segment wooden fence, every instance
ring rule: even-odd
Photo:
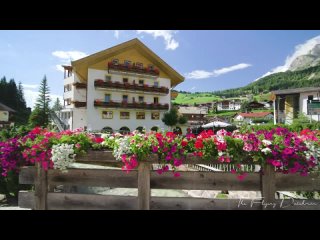
[[[153,155],[147,161],[139,163],[139,169],[126,173],[119,169],[69,169],[67,173],[56,170],[45,171],[38,165],[34,167],[22,167],[19,177],[20,184],[34,184],[34,192],[19,191],[19,206],[38,210],[51,209],[139,209],[147,210],[152,209],[167,209],[171,210],[186,209],[213,210],[217,209],[252,210],[261,209],[265,210],[282,209],[295,209],[299,210],[314,209],[320,209],[320,200],[276,199],[275,191],[320,191],[320,178],[319,173],[313,173],[306,177],[295,174],[288,174],[276,173],[273,167],[268,165],[263,168],[264,174],[250,172],[244,180],[239,181],[234,174],[227,172],[197,171],[182,171],[180,177],[174,178],[172,173],[167,172],[160,175],[151,169],[152,163],[157,163],[157,156]],[[214,199],[183,197],[151,197],[151,189],[212,190],[261,191],[262,199]],[[123,188],[138,188],[138,196],[121,196],[90,194],[68,193],[58,193],[53,191],[54,187],[59,185],[70,186],[81,186]],[[78,158],[76,162],[104,165],[120,166],[123,164],[116,161],[110,152],[91,151],[87,156]],[[184,162],[188,164],[207,164],[207,161],[191,156]]]

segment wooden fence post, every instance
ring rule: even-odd
[[[149,210],[150,208],[151,189],[150,188],[150,173],[151,167],[150,163],[141,161],[139,164],[138,171],[138,209],[141,210]]]
[[[47,178],[47,171],[46,171],[42,168],[41,163],[36,163],[36,167],[35,186],[35,210],[46,210],[47,208],[47,193],[48,189]]]
[[[275,183],[275,170],[273,166],[269,164],[265,164],[263,168],[263,173],[261,176],[261,189],[262,199],[263,203],[270,204],[275,203],[275,194],[276,190]],[[272,205],[270,205],[266,207],[265,208],[263,204],[261,206],[263,211],[264,210],[268,210],[272,209]]]

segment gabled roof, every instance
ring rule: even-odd
[[[180,112],[178,113],[185,114],[208,114],[208,113],[207,109],[205,109],[197,107],[186,107],[180,106],[178,111]]]
[[[320,87],[306,87],[304,88],[289,89],[281,90],[272,91],[272,93],[276,95],[285,94],[291,94],[307,92],[320,92]]]
[[[254,112],[250,113],[239,113],[237,114],[245,118],[253,118],[264,117],[270,114],[273,114],[270,112]]]
[[[17,112],[16,111],[9,107],[5,105],[0,102],[0,111]]]
[[[102,51],[93,54],[75,61],[71,62],[72,66],[76,68],[84,66],[85,68],[83,75],[87,76],[88,66],[92,65],[105,59],[111,57],[124,51],[130,49],[135,48],[152,60],[157,63],[158,67],[162,69],[172,80],[171,85],[174,86],[184,81],[184,77],[176,71],[157,55],[138,39],[135,38],[131,40],[120,44]]]

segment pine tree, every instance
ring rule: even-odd
[[[63,108],[59,98],[57,97],[55,102],[54,103],[53,107],[52,108],[53,111],[59,111],[63,109],[61,108]]]
[[[21,109],[23,109],[21,108],[26,109],[26,101],[24,97],[23,87],[21,82],[19,82],[18,89],[18,94],[19,108]]]
[[[49,104],[51,100],[49,94],[50,94],[49,89],[49,88],[46,77],[45,75],[44,77],[40,84],[39,90],[39,94],[38,99],[37,99],[35,108],[32,113],[29,120],[31,126],[41,126],[45,127],[48,125],[49,121],[49,115],[50,111]]]

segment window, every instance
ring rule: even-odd
[[[154,70],[154,66],[151,64],[148,65],[149,70]]]
[[[159,98],[158,97],[154,97],[154,104],[158,104],[159,102]]]
[[[64,87],[64,92],[72,91],[71,90],[72,87],[71,84],[66,84]]]
[[[140,126],[135,129],[141,133],[144,132],[144,128],[141,126]]]
[[[71,105],[71,98],[66,99],[64,101],[64,105],[66,106],[67,105]]]
[[[308,95],[308,100],[313,100],[313,95]]]
[[[109,103],[111,99],[111,95],[109,94],[105,94],[105,102],[108,103]]]
[[[121,127],[119,131],[121,134],[129,134],[130,133],[130,129],[127,127]]]
[[[155,126],[151,128],[151,131],[158,131],[159,128],[156,126]]]
[[[119,60],[117,59],[113,59],[112,62],[114,65],[118,65],[119,64]]]
[[[154,120],[159,120],[160,114],[159,112],[152,112],[151,115],[151,119]]]
[[[124,66],[129,67],[131,65],[131,61],[127,60],[124,60]]]
[[[122,101],[127,103],[128,101],[128,95],[123,95]]]
[[[123,83],[128,83],[128,78],[123,78]]]
[[[113,112],[111,111],[103,111],[102,114],[102,119],[112,119],[113,117]]]
[[[159,87],[159,82],[154,82],[154,87]]]
[[[103,133],[113,133],[113,129],[110,127],[104,127],[102,130]]]
[[[138,61],[135,65],[137,68],[142,69],[143,68],[143,64],[139,62]]]
[[[120,112],[120,119],[129,119],[130,117],[130,112]]]
[[[145,112],[136,112],[136,119],[145,119]]]
[[[139,80],[139,86],[143,86],[144,84],[144,80]]]
[[[145,102],[144,101],[144,97],[143,96],[139,96],[139,103]]]
[[[105,77],[105,81],[111,81],[111,76],[110,75],[106,75]]]

